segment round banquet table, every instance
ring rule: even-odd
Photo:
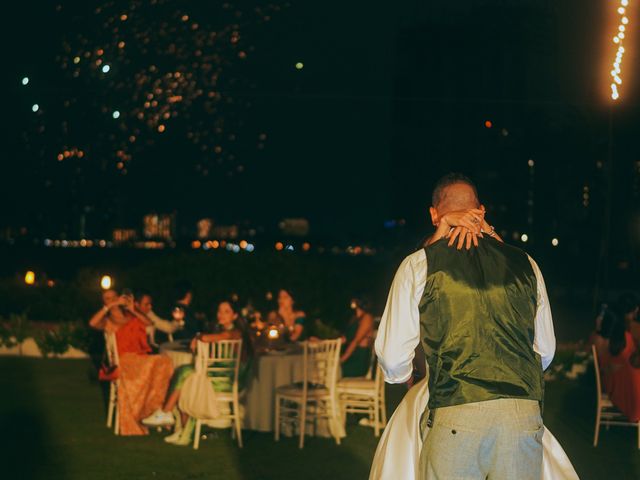
[[[278,387],[302,381],[304,375],[303,356],[299,351],[293,353],[289,352],[285,353],[275,352],[258,355],[254,360],[254,371],[248,379],[248,386],[243,401],[245,407],[245,411],[243,428],[264,432],[272,432],[275,427],[275,394]],[[331,437],[329,422],[325,419],[320,419],[317,423],[316,436]],[[335,426],[341,438],[344,434],[341,422],[338,418]],[[283,428],[281,434],[286,435],[292,435],[296,433]],[[313,433],[308,427],[307,436]]]
[[[299,353],[287,354],[277,353],[266,353],[255,357],[254,362],[254,371],[248,379],[248,386],[244,400],[245,408],[244,428],[264,432],[274,431],[275,392],[278,387],[301,381],[303,377],[303,355]]]
[[[189,345],[184,342],[177,341],[173,342],[167,342],[160,345],[159,350],[160,353],[168,356],[173,362],[174,369],[186,364],[193,364],[193,353],[189,350]]]

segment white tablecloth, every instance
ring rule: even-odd
[[[278,387],[302,381],[304,373],[302,354],[265,354],[257,357],[254,361],[254,371],[249,378],[247,391],[243,401],[245,405],[244,428],[264,432],[270,432],[274,430],[275,420],[275,392]],[[331,436],[327,420],[318,420],[315,435],[326,437]],[[336,428],[341,432],[340,436],[345,436],[340,419],[336,423]],[[283,435],[290,435],[295,432],[283,431]],[[313,434],[308,425],[307,434]]]
[[[180,342],[168,342],[160,345],[159,352],[170,357],[173,363],[174,369],[184,365],[193,363],[193,355],[187,346]]]

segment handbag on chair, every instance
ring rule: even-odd
[[[117,365],[113,365],[113,366],[102,363],[99,369],[98,373],[98,377],[99,381],[108,381],[108,382],[117,380],[119,377],[119,369]]]
[[[105,352],[102,359],[98,372],[98,377],[99,381],[104,381],[109,382],[117,380],[119,377],[119,370],[118,365],[110,365],[107,358],[107,353]]]
[[[198,419],[207,420],[212,420],[218,418],[220,414],[217,403],[216,394],[210,379],[204,370],[197,370],[186,379],[182,389],[179,401],[179,408],[190,416]]]

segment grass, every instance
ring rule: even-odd
[[[88,361],[0,358],[2,393],[0,397],[0,423],[2,460],[0,478],[39,479],[261,479],[366,479],[377,442],[370,429],[352,424],[348,426],[348,436],[339,447],[328,439],[308,438],[303,451],[298,450],[295,439],[284,439],[275,444],[272,435],[244,431],[245,449],[239,450],[226,431],[212,431],[199,451],[165,444],[161,434],[153,433],[146,437],[117,437],[105,427],[103,388],[93,378],[92,367]],[[547,385],[545,422],[563,445],[582,479],[640,479],[640,452],[636,449],[635,432],[627,427],[602,430],[599,448],[591,447],[595,398],[590,375],[581,380],[552,382]],[[402,395],[404,386],[389,387],[390,411],[396,406]]]

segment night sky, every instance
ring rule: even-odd
[[[405,1],[378,5],[367,2],[227,2],[202,6],[202,2],[165,0],[47,4],[17,2],[8,7],[5,22],[5,145],[0,189],[1,227],[27,227],[37,235],[73,235],[81,211],[87,212],[89,232],[98,237],[117,225],[139,227],[143,213],[177,211],[179,222],[189,227],[205,215],[223,223],[245,220],[268,226],[287,216],[309,217],[314,234],[375,236],[386,218],[406,218],[409,229],[427,230],[426,214],[433,182],[442,174],[452,170],[467,173],[476,180],[493,222],[507,232],[531,231],[541,239],[557,235],[575,239],[601,228],[608,168],[609,125],[608,64],[614,56],[610,39],[615,17],[602,2],[562,1],[478,1],[438,2]],[[627,233],[639,203],[638,79],[631,67],[638,55],[629,47],[624,60],[622,97],[612,114],[615,165],[612,170],[614,219],[628,251]],[[625,41],[633,46],[634,36],[630,30]],[[584,206],[585,185],[591,197]],[[631,25],[640,18],[630,11]]]

